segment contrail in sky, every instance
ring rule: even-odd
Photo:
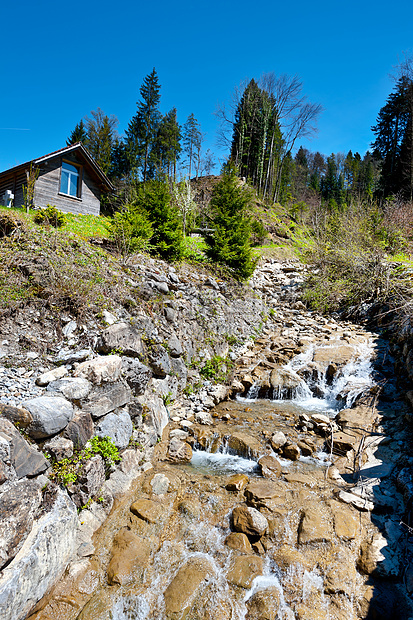
[[[26,128],[14,128],[0,127],[0,130],[4,130],[21,131],[30,131],[30,129]]]

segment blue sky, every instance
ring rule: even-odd
[[[364,154],[373,138],[370,128],[393,86],[390,74],[404,52],[413,53],[413,3],[362,0],[343,3],[265,0],[256,2],[216,0],[205,3],[159,1],[155,3],[128,0],[72,1],[67,3],[45,0],[21,0],[17,2],[3,2],[0,11],[1,36],[0,88],[0,171],[62,147],[77,122],[98,107],[119,118],[119,133],[123,132],[135,111],[142,79],[155,67],[161,84],[161,109],[163,113],[176,106],[180,124],[193,112],[205,136],[205,144],[222,160],[226,154],[216,147],[217,120],[213,114],[219,104],[229,101],[234,88],[244,80],[272,71],[276,74],[298,75],[303,83],[303,91],[311,101],[322,104],[324,111],[319,120],[317,137],[303,145],[323,153],[357,151]]]

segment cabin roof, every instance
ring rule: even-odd
[[[30,164],[37,165],[54,158],[75,151],[79,151],[85,160],[109,191],[114,192],[115,188],[102,169],[92,156],[86,147],[80,142],[62,148],[43,156],[28,161],[6,170],[0,173],[0,179],[4,176],[13,174],[30,166]]]

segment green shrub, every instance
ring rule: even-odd
[[[109,221],[107,228],[109,234],[109,238],[114,242],[116,247],[119,252],[125,259],[134,253],[149,250],[149,243],[153,233],[153,228],[145,213],[132,204],[125,204],[121,211],[117,212]]]
[[[48,204],[46,208],[41,208],[37,210],[33,218],[34,222],[40,225],[49,226],[56,228],[62,227],[66,223],[66,219],[65,215],[54,206]]]

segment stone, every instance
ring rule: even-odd
[[[86,505],[89,499],[95,497],[101,489],[106,479],[105,472],[105,467],[103,459],[101,455],[96,455],[90,458],[86,463],[81,474],[78,479],[77,483],[73,485],[74,493],[72,498],[77,507],[80,508]]]
[[[299,544],[322,542],[331,542],[332,537],[330,524],[328,515],[322,505],[311,507],[305,508],[304,513],[299,526],[298,533],[298,540]]]
[[[227,581],[235,585],[246,589],[250,588],[255,577],[262,575],[264,571],[264,560],[261,558],[254,555],[242,555],[235,558],[231,567],[227,574]]]
[[[237,506],[233,509],[231,518],[233,530],[252,536],[261,536],[265,534],[268,529],[268,521],[259,511],[254,508],[244,505]]]
[[[111,553],[111,558],[107,570],[107,578],[109,585],[119,585],[123,586],[140,577],[149,560],[151,549],[149,541],[136,535],[125,527],[116,534],[113,543]]]
[[[364,574],[371,575],[383,578],[397,578],[400,571],[400,564],[399,559],[395,552],[389,548],[387,539],[379,532],[375,532],[372,538],[363,541],[360,548],[360,553],[356,564],[359,571]]]
[[[238,473],[230,477],[225,486],[228,491],[237,491],[235,492],[243,491],[248,484],[249,480],[248,476],[244,474]]]
[[[34,523],[31,531],[19,552],[10,564],[3,569],[0,579],[0,617],[4,620],[23,620],[34,606],[58,580],[62,574],[75,549],[78,520],[76,507],[69,498],[66,492],[58,488],[55,495],[51,509],[42,515]]]
[[[88,348],[75,351],[71,349],[62,349],[58,354],[54,360],[56,364],[71,364],[83,362],[89,358],[92,354],[92,350]]]
[[[347,558],[343,552],[332,564],[329,564],[328,569],[325,576],[324,587],[325,592],[329,594],[338,593],[342,593],[351,598],[355,594],[357,585],[358,577],[356,569],[353,563],[348,562],[348,556]]]
[[[26,477],[34,477],[44,472],[48,469],[49,465],[43,454],[25,440],[11,422],[5,419],[0,419],[0,437],[6,441],[8,446],[8,459],[15,472],[16,477],[19,479]]]
[[[66,458],[70,458],[73,454],[74,445],[71,440],[60,436],[56,436],[44,444],[43,450],[51,455],[55,459],[53,460],[59,461]]]
[[[282,451],[282,455],[286,458],[293,461],[299,460],[301,453],[299,448],[297,444],[289,443],[288,443],[283,446]]]
[[[172,437],[169,442],[168,449],[168,458],[173,461],[180,462],[189,462],[192,458],[193,453],[191,447],[188,442],[183,441],[177,437]]]
[[[276,368],[271,371],[270,376],[270,383],[274,391],[275,398],[285,397],[286,398],[292,398],[297,387],[302,384],[302,379],[296,372],[291,369],[285,368]]]
[[[214,574],[214,567],[211,561],[204,557],[193,557],[188,560],[179,570],[165,591],[164,596],[165,607],[167,614],[177,614],[181,612],[190,605],[201,585],[204,581]]]
[[[153,476],[150,482],[151,487],[153,495],[162,495],[167,493],[170,485],[170,481],[168,477],[162,473],[158,473]]]
[[[171,373],[171,362],[168,353],[162,345],[158,344],[151,347],[148,352],[148,361],[151,368],[155,376],[160,377],[164,377]]]
[[[356,449],[360,439],[356,436],[339,431],[333,433],[332,442],[332,453],[341,456],[350,450]],[[331,436],[328,436],[326,441],[328,449],[331,449]]]
[[[273,479],[280,478],[282,470],[280,462],[274,457],[270,455],[265,455],[259,459],[258,463],[261,475],[265,478]]]
[[[38,397],[28,400],[22,402],[23,407],[29,411],[33,419],[26,429],[29,436],[38,439],[54,435],[63,430],[72,419],[74,415],[73,405],[69,401],[62,397]]]
[[[279,431],[272,436],[270,442],[273,449],[277,451],[281,448],[287,443],[287,439],[284,434],[283,432]]]
[[[38,386],[47,386],[51,382],[60,379],[68,374],[68,370],[64,366],[60,366],[60,367],[53,369],[38,376],[35,381]]]
[[[121,352],[122,355],[133,357],[143,357],[145,354],[144,346],[139,332],[136,328],[129,324],[125,323],[117,323],[110,326],[102,332],[98,340],[97,347],[98,352],[106,354],[113,352]]]
[[[280,591],[277,587],[273,586],[264,590],[260,590],[253,594],[248,600],[246,604],[248,610],[247,615],[248,620],[276,620],[279,618],[280,598]]]
[[[4,403],[0,403],[0,415],[21,428],[24,429],[33,421],[33,417],[31,416],[30,412],[23,408],[19,407],[15,407]]]
[[[377,414],[374,408],[361,405],[350,409],[343,409],[336,415],[335,422],[342,427],[344,431],[348,430],[352,435],[357,434],[362,435],[366,429],[370,428]]]
[[[96,387],[90,395],[88,401],[83,405],[82,409],[90,414],[95,419],[102,417],[118,408],[122,407],[127,404],[132,400],[132,394],[130,388],[120,382],[116,382]]]
[[[145,417],[145,424],[151,424],[159,437],[161,437],[164,429],[167,425],[169,421],[169,416],[163,400],[159,396],[159,395],[147,389],[144,395],[136,397],[136,401],[144,406],[142,416]]]
[[[260,480],[255,482],[250,482],[246,488],[244,493],[248,503],[258,508],[266,506],[269,502],[275,500],[279,503],[285,503],[285,487],[283,483],[265,480]]]
[[[97,424],[95,431],[96,436],[101,437],[110,437],[117,448],[121,450],[128,446],[133,431],[133,427],[131,419],[128,413],[125,409],[122,409],[117,412],[110,413],[100,420],[99,424]]]
[[[138,360],[134,358],[122,357],[122,375],[131,389],[134,395],[137,396],[144,393],[147,386],[152,376],[152,370]]]
[[[50,392],[60,392],[67,400],[80,400],[86,398],[89,394],[92,388],[92,384],[84,378],[78,377],[68,377],[52,381],[48,384],[47,391]]]
[[[133,503],[130,507],[130,511],[135,515],[145,521],[149,523],[157,523],[161,518],[163,513],[163,509],[162,505],[152,500],[141,498]]]
[[[40,506],[42,497],[40,484],[32,480],[22,480],[10,488],[0,495],[0,569],[17,554],[30,532],[34,521],[35,516]]]
[[[181,343],[177,337],[176,334],[172,333],[167,342],[170,355],[175,358],[179,357],[182,355],[183,351]]]
[[[109,356],[99,356],[91,360],[82,363],[78,365],[74,373],[74,377],[82,377],[87,379],[94,384],[99,385],[103,383],[111,383],[119,380],[122,366],[122,358],[116,355],[111,355]]]
[[[177,383],[177,387],[179,391],[183,391],[187,384],[188,370],[183,359],[179,358],[173,358],[173,356],[170,360],[171,364],[171,375],[176,379]]]
[[[116,316],[105,309],[102,313],[102,318],[104,322],[108,325],[112,325],[116,323],[117,322],[117,318]]]
[[[228,446],[230,453],[235,454],[247,458],[257,458],[262,452],[262,444],[254,437],[242,432],[236,432],[232,433],[228,440]]]
[[[195,419],[196,423],[203,425],[209,425],[209,426],[213,424],[213,420],[211,414],[207,411],[201,411],[195,413]]]
[[[233,532],[227,536],[225,540],[225,545],[234,550],[244,554],[252,554],[252,548],[247,535],[241,532]]]
[[[367,499],[353,493],[341,490],[338,494],[338,498],[345,503],[353,505],[356,508],[361,511],[372,511],[374,507],[374,503]]]
[[[300,450],[300,451],[303,456],[312,456],[316,449],[316,447],[314,443],[307,439],[305,439],[301,441],[297,441],[297,445]]]
[[[331,362],[339,366],[343,366],[352,360],[355,356],[355,348],[349,345],[336,345],[332,346],[330,345],[323,347],[317,347],[314,353],[313,361],[321,365],[325,365],[327,367]]]
[[[83,411],[77,411],[72,419],[64,430],[63,436],[68,439],[71,440],[75,449],[81,449],[94,434],[94,425],[90,413]]]

